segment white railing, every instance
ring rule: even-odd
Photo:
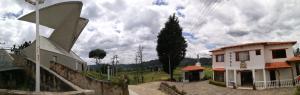
[[[265,88],[264,83],[264,81],[257,81],[256,80],[255,85],[257,89],[261,89]]]
[[[266,86],[264,85],[264,81],[256,81],[255,84],[256,88],[259,89],[268,88],[272,88],[287,87],[293,87],[294,85],[293,84],[293,80],[291,79],[285,79],[287,80],[282,80],[278,81],[280,80],[266,81]],[[298,81],[295,81],[296,84],[300,85],[300,81],[296,80]]]
[[[300,80],[296,79],[295,80],[295,85],[298,86],[300,85]]]
[[[280,87],[293,87],[294,85],[293,84],[293,80],[291,79],[287,79],[289,80],[284,80],[280,81]]]

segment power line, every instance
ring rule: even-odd
[[[195,24],[197,23],[200,23],[198,22],[203,23],[204,20],[202,19],[201,18],[202,15],[203,17],[206,16],[207,16],[215,12],[216,7],[217,9],[217,4],[218,4],[220,3],[215,2],[214,3],[210,8],[209,10],[209,8],[205,8],[205,6],[202,7],[200,11],[200,12],[204,14],[200,15],[197,17],[195,17],[200,19],[196,19],[195,21],[197,22],[194,24],[191,25],[193,25],[190,30],[190,31],[194,31],[195,29],[198,25],[199,24]],[[226,2],[225,1],[227,1],[228,0],[224,0],[224,1],[222,1],[220,5],[218,5],[219,7],[224,5]],[[211,2],[207,5],[211,5],[213,3]]]

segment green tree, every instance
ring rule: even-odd
[[[96,60],[96,64],[100,64],[100,60],[102,59],[106,56],[106,52],[104,50],[100,49],[93,49],[95,50],[91,50],[89,53],[89,58],[94,58]]]
[[[165,24],[165,26],[160,32],[158,36],[157,45],[156,49],[158,56],[160,62],[162,63],[164,72],[170,74],[170,79],[173,80],[173,70],[180,64],[181,60],[183,60],[186,54],[187,43],[182,35],[182,28],[180,27],[178,18],[174,14],[170,16],[168,20]],[[169,64],[170,62],[170,66],[169,68]]]
[[[294,54],[296,56],[298,56],[300,53],[300,49],[298,48],[297,48]]]

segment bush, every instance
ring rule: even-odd
[[[203,71],[204,75],[203,80],[207,80],[212,78],[213,72],[210,68],[208,68]]]
[[[294,94],[295,95],[300,95],[300,86],[297,86],[295,91]]]
[[[226,87],[226,86],[225,82],[220,82],[212,80],[209,80],[209,84],[212,84],[217,86]]]

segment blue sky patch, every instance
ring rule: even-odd
[[[165,0],[154,0],[152,4],[155,5],[161,6],[164,5],[168,5],[168,2]]]

